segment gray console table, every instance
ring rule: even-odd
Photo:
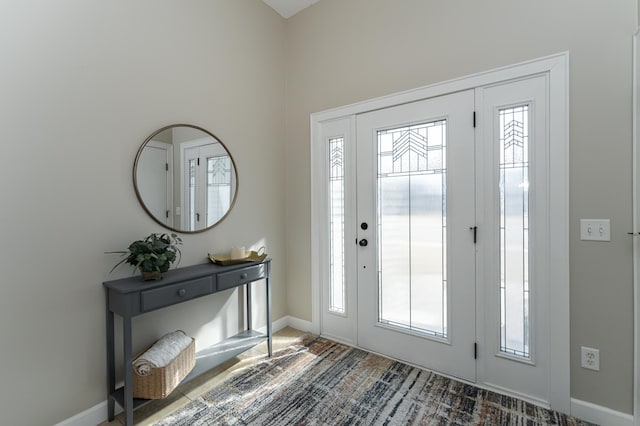
[[[123,407],[127,425],[133,425],[133,411],[151,400],[133,398],[132,343],[132,318],[152,311],[225,290],[246,285],[246,306],[247,330],[229,338],[211,347],[198,352],[196,366],[182,383],[186,382],[265,340],[268,342],[268,355],[272,356],[271,288],[269,280],[271,260],[267,259],[261,262],[244,263],[228,266],[205,264],[171,270],[165,273],[163,279],[155,281],[142,281],[140,276],[104,282],[106,297],[106,333],[107,355],[108,415],[109,422],[113,420],[116,402]],[[264,280],[266,288],[267,335],[251,329],[251,282]],[[115,364],[115,345],[114,328],[115,314],[122,316],[124,363],[124,386],[116,389]]]

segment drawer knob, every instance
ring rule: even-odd
[[[242,273],[240,276],[241,279],[245,279],[249,276],[248,275],[245,271],[245,273]]]
[[[187,292],[186,289],[183,288],[178,290],[177,294],[182,297],[183,296],[185,296]]]

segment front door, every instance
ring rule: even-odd
[[[357,158],[358,326],[357,340],[360,347],[470,381],[476,381],[476,367],[474,351],[476,321],[475,226],[475,152],[473,118],[475,92],[471,90],[358,115],[356,119]]]
[[[565,54],[452,82],[323,112],[312,116],[312,223],[312,282],[314,286],[314,322],[324,336],[522,398],[569,413],[568,157],[566,85],[568,70]]]

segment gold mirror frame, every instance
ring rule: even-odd
[[[161,128],[154,132],[143,142],[138,151],[135,158],[133,170],[133,182],[136,195],[141,205],[147,214],[156,222],[165,228],[175,232],[190,234],[198,233],[206,231],[215,227],[226,218],[234,207],[237,197],[239,186],[237,167],[232,155],[222,141],[212,133],[198,126],[187,124],[173,124]],[[154,139],[167,130],[174,130],[178,128],[185,128],[189,132],[202,132],[204,137],[212,138],[212,144],[219,144],[229,158],[232,171],[230,188],[232,194],[228,208],[215,222],[208,226],[204,226],[193,230],[185,229],[181,226],[176,226],[175,222],[181,222],[176,217],[182,217],[182,211],[177,214],[173,211],[178,204],[182,205],[182,195],[178,201],[172,196],[170,201],[172,209],[167,209],[167,218],[170,210],[173,219],[171,225],[165,222],[155,214],[145,201],[142,192],[138,174],[141,163],[142,154],[145,150]],[[181,168],[175,166],[181,162],[180,156],[176,161],[172,160],[175,156],[172,151],[171,162],[174,164],[170,167],[167,162],[167,179],[164,185],[166,189],[170,186],[166,182],[171,182],[171,192],[173,195],[175,187],[182,191],[182,186],[176,182],[181,182],[180,177],[182,174],[173,171]],[[156,179],[146,179],[146,185],[155,186]],[[172,150],[177,149],[173,146]],[[177,148],[182,152],[180,147]],[[174,145],[172,141],[170,145]],[[158,185],[163,186],[159,182]]]

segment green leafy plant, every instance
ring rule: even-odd
[[[132,265],[134,269],[143,272],[166,272],[174,261],[180,262],[181,254],[178,246],[182,244],[182,239],[175,234],[166,234],[152,234],[141,240],[134,241],[125,251],[108,252],[114,254],[118,253],[125,257],[112,268],[111,272],[124,262]]]

